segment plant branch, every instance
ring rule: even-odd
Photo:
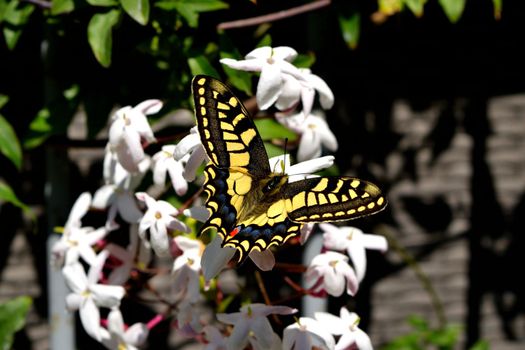
[[[50,9],[52,6],[52,5],[51,1],[39,0],[20,0],[23,2],[27,2],[35,5],[42,8],[46,9]]]
[[[220,23],[217,27],[218,30],[222,30],[245,27],[258,25],[263,23],[276,21],[291,17],[300,14],[307,12],[330,5],[331,0],[319,0],[313,2],[285,10],[280,11],[272,13],[265,15],[232,21],[228,22],[224,22]]]

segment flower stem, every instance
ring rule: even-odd
[[[447,323],[443,305],[436,291],[433,286],[431,281],[423,271],[414,257],[400,244],[398,240],[389,233],[385,233],[385,235],[388,240],[389,244],[395,252],[397,252],[403,260],[414,272],[419,281],[430,297],[432,306],[438,321],[439,328],[444,328]]]

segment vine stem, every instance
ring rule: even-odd
[[[443,305],[436,291],[427,275],[425,274],[416,260],[399,242],[398,240],[388,233],[385,233],[390,245],[401,257],[414,272],[416,276],[419,280],[422,286],[427,292],[431,300],[432,305],[438,321],[439,328],[444,328],[447,323]]]
[[[222,30],[252,26],[253,26],[268,22],[272,22],[280,20],[327,6],[331,4],[331,0],[320,0],[302,5],[285,10],[280,11],[264,15],[232,21],[219,23],[217,27],[218,30]]]

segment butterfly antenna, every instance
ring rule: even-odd
[[[288,139],[286,136],[284,144],[284,156],[282,161],[281,162],[281,168],[284,175],[286,172],[285,166],[286,162],[285,161],[287,153],[287,145]]]

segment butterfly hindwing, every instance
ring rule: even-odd
[[[239,168],[254,176],[266,177],[270,172],[268,158],[261,138],[248,112],[241,102],[230,90],[227,86],[215,79],[205,76],[196,76],[193,80],[193,92],[198,129],[204,146],[208,155],[215,166],[222,168]]]

